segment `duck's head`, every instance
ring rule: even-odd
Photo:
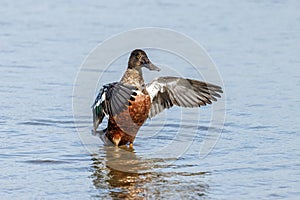
[[[132,51],[128,62],[128,68],[131,69],[141,69],[143,67],[148,68],[150,70],[160,71],[160,68],[159,68],[152,63],[149,59],[144,51],[140,49],[134,49],[136,50]]]

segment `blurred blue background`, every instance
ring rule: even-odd
[[[1,199],[104,199],[133,198],[140,199],[173,198],[210,199],[297,199],[300,194],[299,130],[300,130],[299,82],[300,46],[300,1],[257,1],[253,0],[239,1],[159,1],[155,2],[135,1],[62,1],[39,1],[29,0],[19,1],[1,0],[0,5],[0,124],[0,160],[1,164],[0,185]],[[198,159],[197,142],[201,141],[201,137],[196,138],[190,150],[171,166],[164,166],[164,160],[157,161],[160,171],[137,174],[125,173],[108,168],[105,164],[105,148],[100,142],[98,155],[92,155],[83,147],[74,127],[72,107],[72,98],[73,84],[80,66],[90,51],[105,39],[124,31],[144,27],[156,27],[169,28],[187,35],[203,45],[217,65],[224,82],[224,90],[226,94],[226,120],[223,133],[213,151],[203,160]],[[171,131],[176,129],[176,123],[171,121]],[[140,140],[140,148],[147,142]],[[210,110],[204,109],[204,114]]]

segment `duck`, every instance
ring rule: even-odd
[[[133,148],[133,143],[140,128],[148,118],[152,118],[163,111],[174,106],[185,107],[197,107],[204,106],[211,103],[221,97],[222,89],[220,86],[210,83],[192,79],[172,76],[158,77],[148,83],[145,83],[142,69],[145,68],[152,71],[160,71],[160,68],[152,63],[143,49],[135,49],[130,54],[127,68],[120,81],[109,83],[102,86],[99,91],[92,106],[93,120],[93,126],[95,133],[99,126],[103,121],[104,117],[107,117],[107,127],[103,131],[105,136],[111,143],[117,147],[123,145],[128,145]]]

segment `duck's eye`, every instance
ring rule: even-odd
[[[149,62],[150,61],[146,58],[142,58],[144,59],[141,59],[141,63],[144,64],[148,64]]]

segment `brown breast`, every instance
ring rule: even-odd
[[[108,127],[108,132],[107,134],[108,138],[112,141],[113,136],[120,137],[121,137],[121,140],[120,145],[125,144],[129,142],[133,142],[136,135],[139,129],[144,123],[148,117],[149,109],[150,111],[151,103],[150,96],[144,91],[139,93],[135,96],[136,97],[129,100],[129,104],[128,109],[115,116],[109,118]]]

